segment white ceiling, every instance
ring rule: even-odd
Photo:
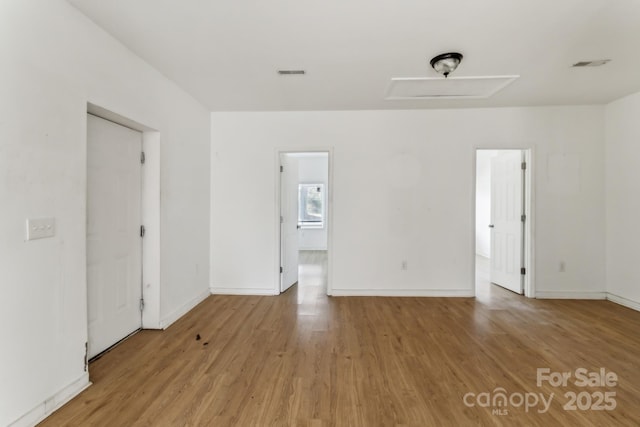
[[[640,90],[640,0],[242,0],[69,0],[73,5],[213,111],[316,110],[427,108],[583,104],[604,103]],[[454,76],[521,75],[519,79],[491,98],[482,100],[384,100],[391,77],[418,77],[437,76],[428,63],[431,56],[448,51],[459,51],[465,56]],[[570,68],[575,61],[611,58],[610,64],[595,68]],[[306,76],[278,76],[277,69],[300,69],[307,70]]]

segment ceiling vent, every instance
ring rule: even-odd
[[[604,60],[585,61],[581,61],[576,63],[571,66],[573,67],[595,67],[604,65],[611,61],[610,59],[602,59]]]
[[[388,88],[385,99],[390,100],[442,99],[484,99],[492,96],[517,79],[519,75],[510,75],[508,76],[455,77],[443,78],[431,78],[427,77],[419,78],[392,78]]]
[[[304,75],[306,74],[305,70],[279,70],[277,71],[279,75]]]

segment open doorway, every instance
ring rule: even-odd
[[[532,283],[530,279],[531,265],[531,245],[530,210],[531,202],[530,169],[528,168],[529,150],[511,149],[507,150],[476,150],[476,184],[475,217],[476,221],[475,260],[476,270],[475,275],[476,297],[490,297],[497,292],[509,291],[520,295],[533,296]]]
[[[328,294],[329,238],[329,152],[323,151],[314,152],[279,152],[280,169],[279,202],[280,213],[279,276],[279,293],[284,292],[293,287],[298,296],[298,300],[311,299],[320,294],[324,295]]]

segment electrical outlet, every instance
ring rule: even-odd
[[[53,237],[55,234],[55,218],[43,218],[41,219],[27,219],[26,224],[26,239],[28,240],[43,239],[41,238]]]
[[[401,269],[403,270],[407,270],[408,268],[407,261],[402,261],[401,265]]]
[[[563,261],[562,260],[559,264],[559,272],[565,272],[566,268],[566,263]]]

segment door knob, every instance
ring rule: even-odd
[[[490,228],[494,228],[494,224],[489,224],[488,228],[489,227]]]

